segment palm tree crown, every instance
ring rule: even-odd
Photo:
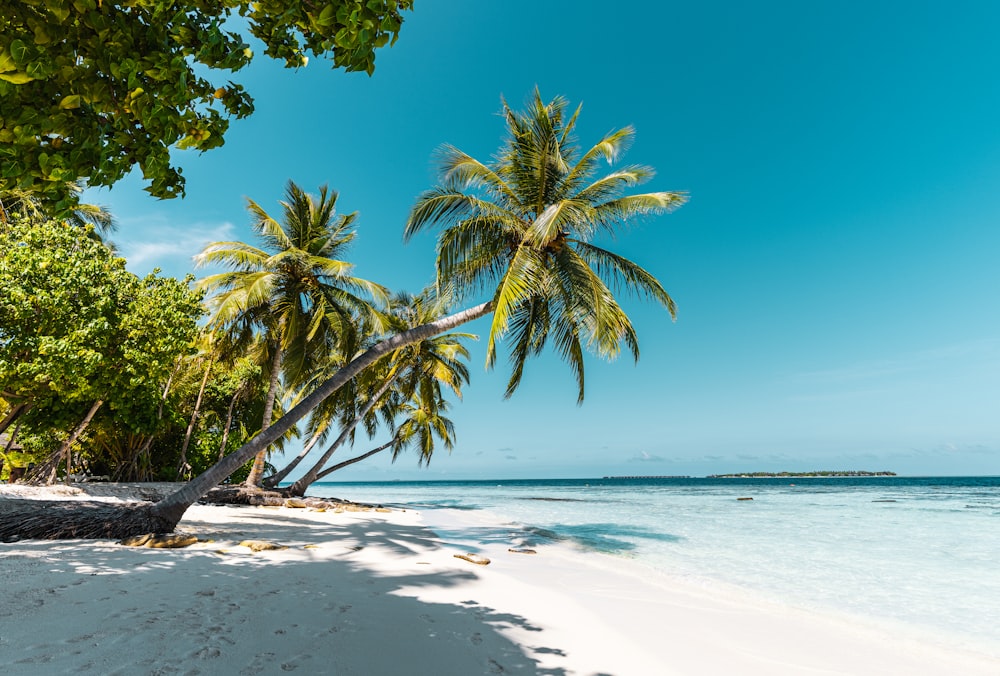
[[[195,259],[198,265],[223,264],[231,270],[201,279],[200,286],[212,293],[209,303],[212,313],[210,328],[223,332],[226,344],[237,353],[257,339],[270,376],[261,430],[269,428],[280,375],[288,389],[306,381],[317,362],[328,357],[330,343],[349,339],[359,324],[380,323],[381,313],[368,299],[384,306],[387,292],[380,285],[350,275],[353,267],[341,259],[356,235],[350,227],[356,215],[337,216],[335,210],[337,194],[322,186],[318,200],[290,181],[287,187],[281,223],[250,199],[247,207],[253,219],[252,226],[263,243],[262,249],[239,241],[210,243]],[[246,483],[256,485],[262,480],[265,450],[260,451]]]
[[[338,194],[322,186],[318,199],[305,193],[294,182],[289,182],[283,207],[283,218],[280,223],[252,200],[248,200],[248,209],[253,219],[253,227],[262,243],[260,248],[241,242],[218,242],[210,244],[195,258],[197,265],[221,264],[231,269],[226,272],[210,275],[199,282],[211,294],[212,326],[227,329],[237,344],[246,341],[259,331],[269,336],[271,345],[283,353],[283,369],[288,380],[298,383],[308,370],[309,357],[328,335],[348,335],[358,323],[358,316],[381,322],[378,307],[386,304],[386,290],[380,285],[351,275],[353,265],[342,260],[355,237],[352,227],[356,214],[338,216],[335,211]]]
[[[578,402],[584,400],[584,349],[606,358],[615,358],[624,346],[638,359],[638,340],[633,326],[611,291],[625,291],[655,300],[675,316],[675,303],[654,276],[635,263],[592,243],[596,236],[614,236],[619,229],[641,215],[666,212],[681,205],[687,197],[678,191],[625,195],[625,190],[650,180],[654,171],[643,166],[626,166],[595,178],[602,159],[612,165],[628,146],[635,132],[630,126],[608,134],[592,147],[581,153],[572,134],[580,108],[567,118],[565,100],[558,97],[546,105],[536,90],[526,112],[516,112],[502,102],[508,135],[493,163],[484,163],[449,145],[441,150],[440,185],[422,194],[411,211],[404,234],[408,238],[433,223],[446,225],[438,240],[437,270],[438,286],[459,294],[492,293],[493,317],[487,344],[487,367],[495,364],[497,339],[507,336],[511,339],[511,374],[505,396],[509,396],[518,388],[526,359],[541,352],[549,340],[572,368],[578,384]]]

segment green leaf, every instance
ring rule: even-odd
[[[73,95],[70,95],[63,98],[59,105],[60,109],[72,109],[79,108],[81,103],[81,96],[77,94]]]
[[[332,25],[335,21],[336,17],[336,7],[332,4],[327,4],[320,13],[316,20],[316,23],[324,27]]]
[[[19,64],[23,63],[27,57],[27,47],[23,41],[14,39],[10,45],[10,53],[16,63]]]
[[[0,79],[11,83],[21,85],[33,80],[35,79],[25,73],[18,72],[14,73],[0,73]]]
[[[0,72],[6,72],[16,70],[16,64],[13,58],[5,49],[4,51],[0,51]]]

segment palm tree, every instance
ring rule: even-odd
[[[78,196],[84,189],[82,182],[69,182],[68,187],[74,197],[75,204],[69,210],[55,211],[52,204],[42,199],[34,192],[17,189],[0,193],[0,224],[6,223],[15,217],[38,220],[43,220],[56,216],[74,226],[82,228],[89,226],[93,228],[89,235],[95,239],[104,243],[113,251],[117,251],[117,246],[107,238],[119,227],[113,216],[105,207],[84,203],[79,203]]]
[[[611,133],[583,153],[574,146],[573,134],[579,110],[566,117],[566,102],[558,97],[546,105],[537,90],[526,111],[516,113],[503,103],[508,135],[495,161],[487,165],[450,146],[442,149],[441,184],[418,198],[404,230],[407,239],[430,226],[445,226],[438,240],[437,279],[439,294],[470,298],[484,292],[488,299],[469,308],[388,337],[351,360],[267,430],[162,501],[127,516],[116,512],[117,532],[149,532],[150,527],[172,530],[189,506],[369,366],[397,350],[494,313],[487,343],[488,364],[494,364],[498,340],[509,334],[513,369],[508,384],[508,395],[517,388],[526,359],[542,351],[549,338],[574,371],[582,399],[584,348],[608,358],[617,355],[623,345],[636,357],[639,345],[633,328],[611,291],[620,290],[651,298],[674,315],[674,303],[655,277],[638,265],[593,243],[595,236],[613,235],[638,217],[670,211],[685,202],[685,194],[665,191],[626,196],[624,191],[653,177],[646,167],[624,167],[594,178],[601,161],[616,162],[634,136],[631,126]]]
[[[303,495],[309,486],[319,478],[326,464],[335,451],[352,437],[355,427],[371,415],[390,393],[394,389],[400,399],[407,402],[421,392],[425,399],[433,395],[435,400],[440,400],[441,385],[446,386],[460,398],[462,385],[469,381],[468,368],[462,360],[470,356],[462,340],[477,337],[471,334],[454,332],[423,339],[405,346],[393,352],[384,362],[384,374],[375,373],[378,382],[371,382],[365,389],[370,390],[365,397],[365,404],[349,415],[340,435],[307,472],[286,490],[292,495]],[[399,332],[434,321],[445,314],[446,305],[430,290],[420,295],[398,294],[392,299],[389,321]],[[372,374],[373,369],[369,368],[357,378]]]
[[[667,211],[682,204],[686,196],[673,191],[623,196],[624,189],[648,181],[654,174],[648,167],[626,166],[594,180],[600,161],[614,162],[629,145],[634,133],[630,126],[609,134],[581,155],[575,145],[573,135],[579,108],[566,120],[566,102],[560,97],[545,105],[537,89],[527,112],[518,114],[503,104],[509,135],[495,162],[487,165],[448,145],[441,155],[441,185],[421,195],[410,216],[404,235],[408,238],[430,225],[446,224],[438,243],[438,282],[466,295],[485,289],[492,290],[493,316],[487,342],[487,366],[494,365],[498,338],[510,334],[512,371],[505,395],[509,397],[519,385],[526,359],[541,352],[550,339],[576,375],[579,402],[584,398],[584,348],[604,358],[616,358],[624,344],[638,360],[638,340],[631,322],[614,297],[612,288],[643,295],[663,305],[674,316],[675,304],[653,275],[632,262],[592,243],[600,235],[614,236],[619,228],[639,216]]]
[[[423,401],[417,397],[399,407],[400,412],[406,416],[402,424],[398,426],[393,436],[389,441],[361,454],[327,468],[318,474],[317,480],[321,480],[332,473],[359,462],[390,448],[393,449],[392,457],[393,463],[406,447],[415,447],[419,454],[418,465],[429,464],[436,446],[435,437],[450,451],[454,446],[455,433],[452,421],[443,415],[449,407],[447,400],[440,398]]]
[[[224,264],[230,271],[207,276],[199,285],[211,293],[210,306],[213,312],[209,327],[230,333],[229,339],[234,345],[247,344],[254,336],[261,336],[261,353],[266,361],[266,372],[270,374],[261,433],[270,427],[279,378],[284,375],[287,388],[306,379],[313,354],[328,334],[339,336],[352,333],[359,315],[377,321],[379,314],[369,299],[384,305],[386,291],[379,285],[350,275],[353,266],[341,259],[356,236],[351,227],[356,215],[337,216],[335,207],[338,195],[321,186],[318,199],[303,192],[297,185],[289,181],[280,224],[253,200],[247,200],[255,231],[263,243],[261,249],[242,242],[218,242],[208,245],[195,259],[199,266]],[[266,448],[259,451],[246,485],[255,486],[261,482]]]

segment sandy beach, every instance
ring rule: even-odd
[[[444,539],[426,526],[424,516],[413,510],[320,512],[288,507],[196,506],[190,509],[177,530],[197,536],[200,542],[184,549],[127,548],[112,541],[24,541],[0,545],[0,665],[4,674],[279,674],[567,674],[593,675],[708,674],[1000,674],[1000,660],[846,621],[655,574],[631,562],[554,545],[537,548],[537,554],[513,553],[505,543],[478,545],[474,525],[451,523]],[[80,498],[77,488],[43,492],[2,486],[0,497],[38,496]],[[135,491],[95,486],[86,488],[98,499],[117,500]],[[241,541],[263,541],[286,548],[254,552]],[[491,559],[489,565],[477,565],[454,555],[471,553]]]

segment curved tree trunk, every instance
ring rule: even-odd
[[[320,403],[381,357],[403,347],[437,335],[489,314],[493,307],[490,301],[438,320],[413,328],[381,341],[351,361],[273,424],[264,432],[260,433],[239,449],[221,460],[178,490],[150,507],[149,517],[171,530],[182,517],[186,509],[232,473],[248,460],[279,438]]]
[[[15,442],[21,426],[21,420],[15,426],[13,431],[8,435],[7,443],[5,444],[4,451],[4,455],[8,454],[11,450]]]
[[[320,472],[317,476],[317,481],[334,472],[361,461],[386,449],[392,446],[397,440],[393,439],[388,442],[374,449],[355,457],[337,464]]]
[[[0,433],[5,432],[9,427],[12,424],[29,409],[29,405],[25,402],[19,404],[13,405],[8,412],[0,422]]]
[[[225,450],[231,428],[235,405],[239,397],[240,393],[238,388],[231,399],[228,409],[221,442],[218,456],[220,460],[225,456]]]
[[[265,433],[271,425],[271,419],[273,415],[273,409],[279,382],[282,358],[282,353],[280,345],[276,345],[271,368],[269,387],[266,396],[261,430],[259,436]],[[266,456],[270,443],[256,453],[253,466],[243,485],[249,487],[257,487],[261,484]]]
[[[287,489],[288,494],[295,496],[302,496],[311,484],[316,481],[320,472],[333,453],[348,439],[355,428],[372,410],[390,389],[398,377],[398,373],[389,378],[370,398],[354,418],[342,431],[338,437],[322,456],[317,463]]]
[[[267,477],[262,481],[262,485],[267,488],[274,488],[292,471],[293,471],[319,441],[325,428],[316,432],[307,443],[297,457],[295,458],[279,471],[272,475]]]
[[[104,404],[103,400],[98,399],[94,403],[84,418],[63,443],[57,453],[57,458],[64,458],[66,462],[66,476],[65,483],[70,483],[70,476],[72,461],[72,446],[87,427],[98,410]],[[53,465],[47,483],[51,484],[55,482],[59,460],[57,459]]]
[[[191,418],[187,427],[181,449],[177,472],[177,480],[181,479],[185,471],[187,464],[187,452],[200,410],[204,394],[214,361],[214,358],[210,358],[206,367],[204,376],[201,382]]]

